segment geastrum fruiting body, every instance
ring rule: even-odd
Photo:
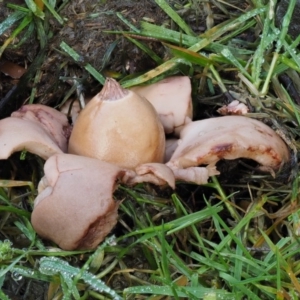
[[[42,237],[53,241],[62,248],[67,250],[78,249],[93,249],[102,241],[115,225],[117,221],[119,203],[113,199],[113,193],[120,182],[129,185],[148,180],[143,175],[148,174],[152,164],[142,166],[138,171],[141,175],[137,174],[131,170],[125,169],[113,164],[96,159],[70,154],[57,154],[50,157],[46,162],[44,169],[45,176],[41,180],[38,187],[38,195],[34,202],[34,207],[31,219],[32,224],[37,233]],[[170,185],[174,186],[174,177],[171,170],[166,167],[161,169],[158,165],[162,178],[171,177]],[[157,179],[156,184],[165,184],[167,182],[155,175]],[[172,174],[164,174],[167,169]]]
[[[68,145],[67,142],[71,129],[64,114],[53,109],[42,105],[26,105],[10,117],[0,121],[0,143],[2,150],[1,159],[5,159],[14,151],[27,150],[47,159],[44,169],[45,174],[38,187],[39,194],[35,200],[31,223],[38,234],[57,243],[62,249],[91,249],[96,247],[111,230],[116,223],[119,203],[113,200],[113,192],[119,183],[130,185],[145,181],[160,185],[167,184],[175,189],[175,179],[201,184],[206,183],[209,177],[220,173],[216,169],[216,163],[221,159],[249,158],[258,162],[264,171],[276,171],[281,165],[289,160],[289,152],[287,146],[273,130],[262,122],[242,116],[229,116],[191,122],[190,89],[186,89],[183,96],[184,100],[178,107],[171,100],[165,109],[159,100],[158,113],[146,98],[151,98],[154,91],[142,97],[131,91],[123,89],[112,79],[108,79],[101,92],[94,97],[80,113],[76,121]],[[187,82],[187,78],[174,77],[156,85],[160,96],[169,94],[165,88],[169,82]],[[165,133],[158,115],[169,122],[165,127],[166,132],[180,133],[180,138],[165,141]],[[177,102],[176,94],[182,95],[178,89],[175,94],[171,93],[173,100]],[[170,113],[172,105],[176,110]],[[68,147],[70,154],[65,154]],[[166,114],[167,118],[160,116]]]

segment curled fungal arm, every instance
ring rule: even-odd
[[[34,122],[17,118],[8,117],[4,119],[0,120],[0,159],[6,159],[14,152],[26,150],[39,156],[46,159],[56,153],[62,153],[62,151],[58,145],[46,131],[38,124]]]
[[[162,122],[165,132],[169,134],[174,132],[178,135],[183,126],[192,121],[193,113],[192,100],[191,93],[192,89],[190,79],[186,76],[171,76],[152,84],[141,86],[136,86],[129,89],[146,98],[152,105],[153,105],[159,116],[161,122]]]
[[[95,159],[68,154],[59,154],[53,156],[48,159],[44,167],[45,175],[38,186],[39,194],[35,200],[31,221],[34,228],[39,235],[56,243],[62,248],[67,250],[80,249],[93,249],[99,244],[112,229],[117,222],[119,202],[116,202],[113,198],[113,192],[117,186],[117,182],[121,181],[126,171],[114,165]]]
[[[276,170],[283,164],[289,161],[290,156],[288,148],[281,138],[277,135],[275,131],[263,123],[254,119],[241,116],[224,116],[226,117],[214,118],[194,122],[187,124],[181,132],[180,139],[178,146],[167,164],[170,168],[174,170],[175,175],[180,172],[180,179],[184,181],[184,173],[187,172],[187,181],[199,183],[196,179],[192,179],[189,172],[189,168],[200,166],[207,166],[213,174],[213,168],[220,159],[226,159],[230,160],[240,158],[246,158],[254,160],[260,164],[262,170]]]
[[[45,105],[39,104],[31,104],[22,106],[19,110],[12,113],[11,117],[18,118],[25,120],[34,122],[43,128],[48,134],[57,144],[63,152],[67,152],[67,145],[69,137],[71,133],[71,126],[69,125],[67,117],[62,113],[53,108]]]

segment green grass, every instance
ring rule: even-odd
[[[299,144],[300,107],[279,80],[279,75],[288,75],[292,86],[300,87],[300,55],[297,47],[300,39],[293,40],[286,34],[296,0],[291,0],[281,28],[276,28],[273,17],[277,1],[253,1],[246,11],[236,10],[233,17],[228,11],[231,7],[223,1],[218,2],[227,20],[214,26],[197,37],[180,12],[197,4],[197,0],[183,1],[174,8],[167,1],[157,0],[157,4],[164,10],[167,19],[177,24],[171,29],[144,21],[138,26],[134,25],[118,11],[118,17],[128,26],[129,31],[109,31],[127,38],[157,63],[157,67],[145,73],[121,77],[123,88],[158,80],[173,74],[185,74],[192,78],[195,102],[204,104],[208,111],[213,107],[219,106],[218,91],[240,95],[240,101],[249,102],[253,108],[251,116],[268,121],[292,149],[292,167],[288,178],[275,180],[266,175],[243,172],[243,180],[237,184],[227,180],[226,184],[214,176],[204,188],[178,183],[176,191],[157,191],[148,186],[120,187],[116,195],[119,200],[124,199],[120,207],[119,231],[117,237],[110,237],[94,251],[64,251],[38,237],[30,224],[30,209],[21,208],[22,199],[32,206],[35,195],[36,174],[32,174],[32,181],[0,180],[0,233],[7,238],[0,242],[0,299],[10,299],[3,289],[10,281],[19,282],[25,279],[30,291],[31,282],[48,282],[48,299],[284,299],[300,299],[299,228],[299,174],[297,166],[297,155]],[[43,48],[44,26],[44,13],[49,13],[63,25],[64,19],[59,14],[55,1],[44,1],[46,12],[39,9],[33,1],[26,1],[27,7],[9,5],[14,10],[10,16],[0,24],[0,35],[12,26],[16,25],[10,36],[0,48],[0,56],[21,31],[28,30],[24,37],[33,34],[34,25]],[[170,57],[166,59],[156,54],[148,44],[148,40],[161,41]],[[80,56],[63,41],[60,50],[80,64]],[[102,70],[96,70],[91,64],[83,64],[84,68],[97,80],[103,84]],[[249,32],[257,37],[254,42],[248,42],[240,36]],[[107,61],[114,48],[107,50]],[[26,248],[14,246],[26,244]]]

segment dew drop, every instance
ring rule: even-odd
[[[18,281],[22,280],[23,276],[17,272],[12,272],[11,276],[13,280]]]

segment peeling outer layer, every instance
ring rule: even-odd
[[[63,152],[67,152],[67,147],[68,139],[71,133],[71,126],[69,125],[67,117],[62,113],[53,108],[40,104],[31,104],[22,106],[18,111],[12,113],[11,117],[13,117],[38,123],[51,137],[57,144]]]
[[[136,175],[131,174],[131,178],[128,179],[126,183],[130,185],[136,184],[142,182],[149,182],[158,185],[165,185],[167,184],[174,189],[175,189],[175,178],[173,173],[171,169],[164,164],[158,163],[149,163],[138,166],[135,170]]]
[[[193,182],[199,184],[204,184],[208,183],[209,176],[210,177],[216,175],[217,175],[221,174],[217,171],[215,166],[209,166],[207,167],[190,167],[186,169],[173,169],[174,177],[175,175],[176,180],[189,182]]]
[[[44,166],[45,176],[41,181],[38,188],[39,194],[35,200],[31,221],[34,228],[38,234],[42,237],[53,241],[63,249],[67,250],[82,249],[93,249],[98,245],[113,228],[117,221],[119,203],[113,200],[113,193],[117,185],[117,181],[122,181],[126,171],[114,165],[95,159],[68,154],[58,154],[49,158]]]
[[[35,122],[17,118],[9,117],[4,119],[0,120],[0,159],[7,159],[12,153],[25,150],[32,153],[36,154],[44,159],[48,158],[54,154],[63,152],[57,144],[44,128]]]
[[[260,164],[262,170],[276,170],[283,164],[289,161],[290,157],[289,151],[286,145],[283,141],[270,127],[259,121],[241,116],[224,116],[226,117],[214,118],[193,122],[185,126],[180,135],[178,146],[167,164],[174,172],[176,179],[185,180],[185,171],[186,173],[186,180],[200,184],[206,183],[191,174],[189,168],[207,164],[209,170],[208,174],[218,174],[214,170],[215,164],[221,159],[226,159],[231,160],[239,158],[245,158],[252,159]],[[180,172],[180,176],[176,175]]]
[[[175,132],[178,135],[183,126],[192,121],[193,111],[191,93],[191,84],[190,79],[186,76],[173,76],[149,85],[143,86],[137,86],[130,88],[130,89],[148,100],[154,107],[157,112],[162,123],[165,131],[167,134]]]

